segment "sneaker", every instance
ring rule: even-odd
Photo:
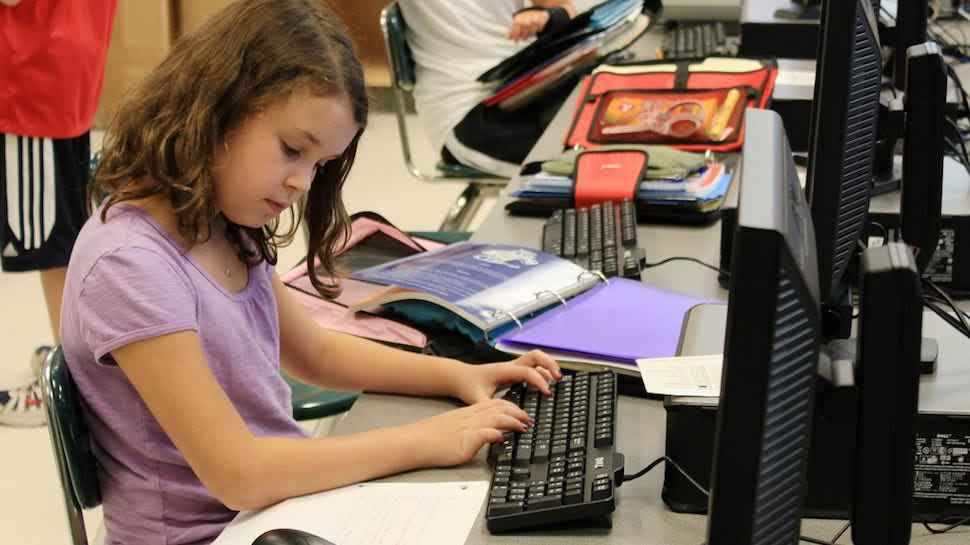
[[[51,346],[44,345],[37,348],[32,355],[30,360],[30,364],[35,380],[39,380],[41,376],[42,368],[45,361],[52,348]]]
[[[43,426],[46,422],[46,413],[42,400],[40,385],[37,380],[27,386],[0,392],[0,425],[20,427],[30,427]]]

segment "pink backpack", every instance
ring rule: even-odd
[[[306,261],[281,276],[283,283],[292,289],[297,299],[320,325],[329,329],[379,341],[412,350],[423,350],[428,344],[428,337],[420,331],[402,323],[377,316],[351,313],[348,309],[349,302],[359,300],[365,296],[380,290],[385,287],[348,278],[340,280],[343,291],[337,299],[326,299],[319,295],[309,281]],[[351,235],[349,241],[338,253],[338,262],[344,270],[353,270],[441,247],[442,243],[430,240],[414,238],[394,226],[380,215],[370,212],[360,212],[351,217]]]

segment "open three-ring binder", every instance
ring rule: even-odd
[[[456,330],[477,342],[486,342],[512,354],[538,348],[556,352],[567,352],[598,360],[624,364],[634,369],[636,358],[675,355],[686,313],[694,306],[707,300],[660,289],[638,281],[620,278],[608,279],[557,256],[521,246],[466,242],[419,254],[353,273],[354,279],[390,286],[374,296],[353,305],[351,309],[371,312],[388,311],[413,323]]]

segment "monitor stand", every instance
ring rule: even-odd
[[[833,361],[847,360],[851,362],[856,362],[856,345],[857,341],[854,337],[847,339],[835,339],[826,344],[824,349]],[[936,338],[923,337],[921,345],[920,362],[920,375],[931,375],[935,373],[937,361],[939,353],[939,346]]]
[[[871,196],[877,196],[901,189],[902,171],[902,159],[901,155],[894,155],[890,168],[885,171],[878,171],[874,172],[871,188]]]
[[[879,141],[876,148],[873,179],[871,189],[871,196],[880,195],[901,189],[902,171],[902,155],[895,153],[897,138],[891,137]]]

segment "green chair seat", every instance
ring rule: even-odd
[[[443,177],[448,178],[475,179],[480,179],[495,178],[495,175],[474,168],[469,166],[455,163],[447,163],[443,161],[439,161],[436,165],[436,169],[440,172]]]
[[[472,233],[467,231],[411,231],[407,233],[413,237],[431,240],[444,244],[451,244],[466,241],[470,239]]]
[[[349,410],[356,401],[360,393],[355,391],[343,391],[323,390],[306,384],[298,380],[288,376],[284,373],[284,379],[290,387],[292,392],[292,400],[293,416],[297,421],[312,420],[329,417]]]

